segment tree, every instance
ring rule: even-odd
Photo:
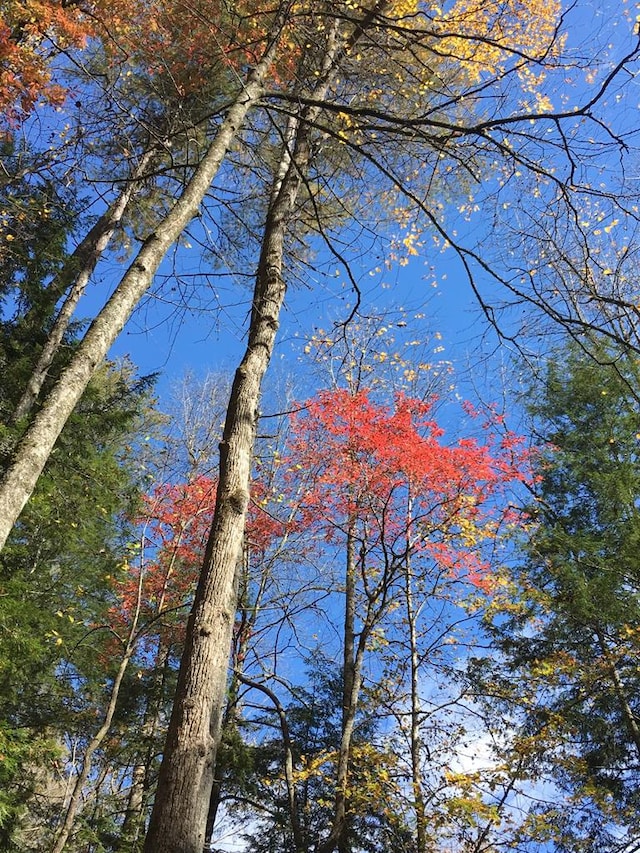
[[[266,74],[272,54],[268,54],[250,76],[246,89],[237,100],[235,109],[230,110],[215,143],[189,183],[188,188],[166,217],[162,229],[157,229],[153,238],[148,240],[100,315],[91,325],[62,379],[48,397],[23,439],[12,464],[5,474],[2,495],[2,515],[7,524],[0,535],[4,541],[25,503],[57,438],[59,431],[77,403],[96,367],[101,361],[141,296],[151,283],[152,278],[167,250],[197,212],[198,206],[251,102],[261,93],[261,75]]]
[[[457,446],[447,447],[440,441],[442,432],[430,417],[429,404],[398,395],[392,410],[374,404],[365,391],[353,394],[338,390],[305,403],[305,415],[298,419],[291,455],[310,483],[303,502],[303,520],[312,529],[318,525],[331,541],[340,542],[345,552],[344,605],[342,733],[335,782],[335,807],[330,834],[317,847],[324,853],[343,848],[348,821],[349,769],[352,733],[361,690],[364,662],[377,631],[388,637],[389,615],[403,588],[410,607],[411,597],[408,572],[423,575],[452,572],[480,585],[486,567],[477,552],[484,537],[492,537],[501,511],[490,502],[510,480],[523,478],[517,439],[507,433],[496,446],[462,438]],[[417,780],[414,776],[417,811],[421,811]],[[418,654],[413,639],[412,659]],[[424,814],[418,820],[424,832]]]
[[[489,174],[484,201],[497,212],[505,199],[499,186],[527,171],[538,204],[554,214],[541,268],[572,264],[574,245],[591,247],[592,239],[575,215],[574,194],[593,196],[590,168],[585,164],[584,182],[577,188],[576,154],[567,145],[577,120],[600,132],[606,125],[596,111],[616,76],[636,55],[633,44],[590,98],[573,110],[549,111],[549,103],[538,97],[541,66],[552,72],[560,63],[556,8],[506,4],[489,19],[494,37],[488,41],[486,5],[455,4],[447,14],[433,15],[413,4],[378,3],[354,14],[349,5],[337,17],[332,8],[281,7],[258,36],[261,51],[239,94],[236,86],[229,110],[200,161],[185,170],[188,179],[175,207],[158,217],[154,229],[104,310],[92,325],[73,362],[34,420],[5,479],[2,513],[9,527],[18,515],[59,432],[94,369],[152,279],[164,255],[196,213],[241,124],[255,118],[251,129],[260,133],[263,119],[279,138],[278,173],[266,218],[265,252],[259,265],[248,358],[239,370],[224,441],[220,489],[230,487],[226,502],[218,499],[215,525],[227,510],[231,528],[216,527],[211,540],[222,580],[208,589],[207,568],[191,625],[213,635],[203,613],[222,610],[218,649],[224,649],[230,632],[232,585],[248,491],[251,452],[260,381],[266,365],[284,289],[280,270],[286,227],[293,220],[300,184],[306,184],[309,210],[317,209],[310,168],[327,139],[344,145],[357,187],[375,171],[384,177],[387,201],[395,201],[401,192],[409,200],[402,221],[416,208],[443,241],[448,239],[469,271],[472,263],[489,270],[481,252],[462,246],[452,228],[443,226],[439,204],[428,195],[432,177],[460,185],[458,165],[469,167],[472,177]],[[214,748],[207,738],[210,695],[219,717],[224,676],[223,653],[202,653],[216,674],[217,691],[203,678],[202,690],[190,695],[191,676],[184,675],[166,757],[166,779],[189,776],[202,812]],[[570,285],[541,292],[536,279],[526,293],[508,275],[493,271],[506,288],[563,321],[581,327],[603,322],[611,335],[627,334],[626,318],[633,315],[635,303],[622,289],[611,291],[607,275],[584,300]],[[175,744],[189,740],[178,734],[185,699],[198,708],[195,739],[206,752],[205,770],[194,772]],[[199,832],[201,824],[184,801],[184,832],[167,804],[176,800],[163,783],[157,809],[168,813],[153,823],[154,834]],[[289,40],[296,48],[287,81],[267,92],[266,79]],[[539,148],[547,144],[555,156],[548,170],[540,165]],[[402,241],[409,252],[419,235],[410,231]],[[615,208],[619,194],[617,186],[604,196]],[[237,407],[244,379],[248,393],[241,412]],[[431,169],[426,185],[404,176],[424,176]],[[608,316],[613,301],[623,321]],[[230,542],[229,551],[215,551],[221,541]],[[282,62],[275,73],[280,79],[288,63]],[[550,128],[551,134],[533,132],[538,127]],[[594,253],[585,250],[586,263],[591,263]],[[226,475],[233,471],[238,475],[231,484]],[[562,180],[555,159],[562,158]],[[271,316],[263,315],[264,296]],[[401,85],[387,86],[388,79],[399,80]],[[604,215],[601,197],[596,217]]]
[[[340,669],[317,648],[308,662],[306,686],[297,685],[292,688],[290,699],[285,707],[265,682],[245,681],[253,696],[254,716],[249,724],[255,732],[265,727],[265,737],[251,748],[252,775],[255,780],[251,798],[239,798],[234,811],[237,826],[259,824],[243,832],[251,852],[315,850],[332,816],[333,796],[332,785],[340,747],[343,685]],[[385,746],[384,723],[379,714],[375,693],[364,691],[359,704],[352,742],[350,776],[352,796],[347,836],[348,849],[369,850],[385,849],[390,844],[402,852],[410,849],[410,831],[403,821],[404,804],[397,759]],[[272,734],[271,721],[275,711],[284,723],[280,737]],[[261,805],[261,810],[251,809],[256,799]],[[291,765],[290,774],[286,769],[287,760]]]
[[[91,21],[75,3],[64,6],[48,0],[43,3],[29,2],[25,3],[9,2],[3,4],[0,26],[0,112],[4,132],[26,118],[39,98],[45,98],[49,103],[58,104],[64,99],[66,93],[63,87],[53,80],[51,71],[47,66],[48,55],[69,46],[81,47],[92,32]]]
[[[2,556],[0,575],[1,596],[3,697],[0,726],[6,760],[3,770],[4,808],[1,820],[5,848],[29,849],[44,841],[62,785],[51,770],[64,754],[63,743],[71,731],[81,731],[86,721],[80,708],[78,682],[90,695],[98,673],[90,674],[90,655],[85,648],[70,651],[75,643],[82,647],[89,621],[100,618],[108,608],[109,590],[105,579],[114,570],[126,525],[121,514],[132,508],[136,499],[136,465],[126,470],[127,445],[144,420],[153,379],[139,379],[130,364],[107,363],[94,377],[81,404],[69,420],[41,478],[28,510],[23,514]],[[0,354],[4,380],[0,396],[0,415],[2,419],[0,467],[4,469],[25,424],[17,414],[28,377],[39,358],[54,316],[59,295],[51,285],[67,263],[66,243],[78,224],[79,200],[46,178],[27,174],[20,180],[3,184],[3,211],[7,237],[2,247]],[[73,352],[78,328],[67,328],[49,362],[50,376],[42,379],[50,384],[56,372],[62,371]],[[29,163],[29,154],[7,144],[7,166]],[[72,723],[73,707],[82,723]],[[26,807],[33,813],[25,820]]]
[[[637,627],[640,619],[636,554],[640,535],[638,447],[637,365],[635,359],[598,341],[599,364],[590,359],[575,345],[570,345],[548,364],[544,385],[530,407],[540,448],[537,486],[531,512],[534,527],[526,546],[527,560],[505,577],[505,594],[513,600],[503,614],[497,601],[493,630],[502,655],[495,670],[488,665],[485,686],[500,695],[521,727],[511,747],[511,763],[523,758],[529,778],[550,778],[556,795],[552,804],[541,803],[528,817],[520,835],[535,838],[554,826],[549,838],[555,850],[620,850],[638,842],[637,791],[640,754],[640,710],[637,703]]]

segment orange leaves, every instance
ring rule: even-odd
[[[166,84],[160,91],[174,91],[179,98],[213,89],[219,94],[236,84],[257,61],[272,38],[278,38],[279,46],[270,85],[295,92],[312,88],[333,38],[345,47],[336,69],[335,92],[341,101],[341,88],[347,84],[350,104],[353,93],[352,81],[360,80],[357,90],[368,104],[395,103],[393,111],[422,111],[425,104],[433,106],[433,92],[472,86],[488,75],[501,75],[509,63],[517,70],[523,92],[533,96],[539,110],[549,110],[550,102],[537,94],[544,76],[538,61],[552,55],[560,0],[464,0],[440,5],[403,0],[364,4],[344,0],[342,4],[293,3],[284,26],[272,33],[275,6],[252,0],[230,4],[216,0],[156,0],[138,5],[129,0],[94,0],[89,17],[79,4],[51,0],[12,0],[4,5],[0,25],[0,109],[14,123],[25,117],[39,98],[57,104],[64,98],[65,84],[52,79],[48,61],[60,49],[82,48],[89,38],[101,44],[109,62],[125,67],[153,87],[153,78],[162,77]],[[352,120],[337,130],[347,139],[361,132]],[[353,41],[360,20],[370,36]],[[140,92],[143,99],[151,92]]]
[[[6,125],[11,127],[25,118],[40,98],[52,104],[60,103],[65,97],[64,87],[52,80],[51,73],[47,63],[50,54],[60,47],[82,47],[92,31],[91,24],[75,4],[64,5],[56,0],[24,0],[24,2],[11,2],[3,4],[0,20],[0,112]]]
[[[147,91],[140,91],[141,100],[147,99],[154,89],[153,78],[162,77],[166,83],[161,90],[182,97],[202,92],[218,83],[221,71],[232,71],[229,84],[234,85],[238,74],[244,75],[247,67],[255,63],[265,49],[274,9],[250,0],[233,4],[195,0],[187,3],[180,0],[153,0],[142,5],[128,0],[95,0],[88,15],[81,4],[59,0],[12,0],[4,4],[0,18],[0,108],[8,126],[23,121],[38,101],[60,104],[67,92],[62,64],[57,66],[55,80],[50,62],[61,50],[80,49],[92,40],[103,49],[110,65],[126,68],[129,74],[148,81]],[[290,51],[283,66],[292,65]]]
[[[137,8],[127,16],[128,0],[118,0],[121,10],[119,17],[121,23],[110,42],[107,34],[113,31],[111,19],[105,17],[105,46],[114,62],[121,62],[124,54],[134,73],[147,72],[154,86],[153,78],[163,77],[177,96],[184,97],[200,93],[212,88],[220,95],[226,86],[235,87],[248,69],[259,61],[270,39],[274,10],[272,6],[251,0],[231,4],[207,0],[194,0],[188,3],[181,0],[158,0]],[[280,33],[281,42],[291,44],[282,54],[282,61],[274,71],[274,77],[284,77],[287,68],[293,73],[294,59],[300,52],[291,35]]]

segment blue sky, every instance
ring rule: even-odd
[[[362,291],[361,313],[412,318],[406,331],[409,338],[422,338],[426,342],[438,331],[443,339],[434,345],[445,349],[436,356],[450,360],[455,365],[456,381],[462,395],[500,403],[505,370],[512,384],[517,384],[510,361],[514,347],[497,347],[497,339],[477,305],[459,260],[451,249],[441,252],[427,236],[418,256],[410,258],[407,266],[384,264],[381,252],[364,245],[354,249],[351,270]],[[186,373],[232,373],[243,351],[250,299],[250,275],[239,282],[224,276],[190,289],[189,305],[167,286],[144,299],[111,351],[113,357],[129,356],[142,373],[159,372],[158,389],[161,401],[168,395],[170,387]],[[354,296],[343,270],[320,248],[313,264],[298,281],[291,284],[270,372],[295,376],[306,394],[300,379],[308,373],[303,354],[304,342],[320,328],[329,329],[347,315]],[[631,20],[634,16],[629,3],[604,0],[596,4],[587,3],[573,12],[568,28],[567,47],[577,57],[599,49],[598,59],[615,58],[630,47],[628,23],[619,13],[626,9]],[[495,254],[500,253],[500,231],[493,235],[491,217],[483,210],[467,218],[454,213],[448,224],[459,233],[460,241]],[[629,127],[637,115],[638,88],[632,85],[622,99],[614,89],[606,109],[613,117],[617,128]],[[180,246],[161,271],[169,277],[174,264],[181,275],[197,275],[203,267],[197,244]],[[577,72],[570,88],[563,89],[562,80],[554,82],[554,98],[559,104],[570,91],[570,100],[580,97],[580,88],[589,84],[582,72]],[[108,260],[94,294],[123,272],[123,266]],[[478,285],[494,299],[500,296],[486,274],[478,273]],[[524,316],[525,308],[506,316],[506,328],[516,329]],[[89,315],[95,303],[92,294],[87,296],[78,313]],[[269,409],[268,391],[263,408]],[[590,41],[582,45],[588,32]],[[515,193],[524,191],[514,185]],[[535,347],[533,338],[526,343]]]

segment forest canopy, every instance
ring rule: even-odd
[[[0,819],[1,851],[199,853],[226,849],[327,853],[461,851],[631,851],[639,844],[636,795],[640,731],[635,698],[638,407],[637,138],[638,21],[631,3],[528,0],[387,0],[106,3],[11,0],[0,5]],[[169,401],[166,380],[113,353],[134,325],[144,328],[157,365],[176,378],[181,328],[200,341],[234,339],[232,371],[222,344]],[[460,317],[473,302],[478,336],[463,358]],[[445,297],[444,335],[430,292]]]

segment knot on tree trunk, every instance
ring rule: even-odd
[[[249,500],[249,494],[247,490],[239,488],[230,494],[228,500],[230,508],[236,513],[240,515],[245,513]]]

